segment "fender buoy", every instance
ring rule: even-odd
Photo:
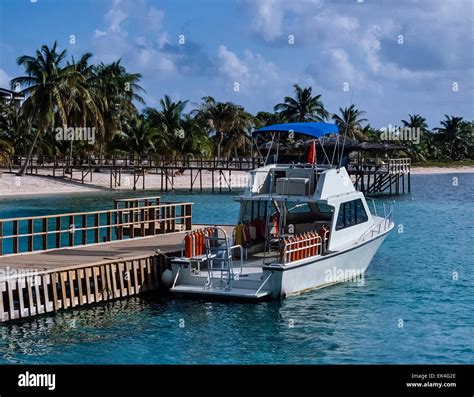
[[[163,284],[166,288],[170,288],[172,286],[173,282],[173,274],[172,270],[168,269],[167,269],[162,273],[161,278]]]

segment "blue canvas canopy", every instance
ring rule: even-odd
[[[321,122],[297,122],[293,123],[277,124],[266,126],[253,132],[252,136],[255,137],[258,135],[269,132],[293,132],[313,137],[314,138],[319,138],[324,135],[334,133],[338,133],[339,131],[338,127],[334,124],[327,123]]]

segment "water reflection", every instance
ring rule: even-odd
[[[53,349],[57,350],[59,346],[75,345],[92,341],[97,341],[118,336],[113,332],[113,328],[130,327],[137,327],[137,314],[148,309],[150,304],[147,300],[140,297],[133,297],[126,299],[113,301],[94,306],[50,314],[23,321],[0,325],[1,338],[0,345],[0,362],[5,361],[11,363],[21,362],[17,356],[25,355],[30,356],[47,356]]]

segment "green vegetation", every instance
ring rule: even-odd
[[[55,42],[51,47],[44,45],[32,55],[22,55],[16,62],[25,69],[25,74],[11,80],[11,87],[20,87],[26,98],[20,109],[9,103],[0,103],[0,164],[7,165],[14,155],[66,156],[94,154],[107,157],[114,155],[132,154],[139,157],[152,154],[168,155],[241,156],[251,154],[251,130],[270,124],[288,122],[333,120],[339,127],[342,134],[347,131],[348,137],[360,140],[382,142],[384,137],[381,132],[371,127],[363,112],[352,105],[333,114],[326,110],[320,95],[313,95],[312,88],[294,85],[294,96],[288,96],[274,106],[274,112],[259,112],[254,116],[239,105],[231,102],[220,102],[211,96],[204,97],[194,108],[186,112],[189,102],[185,100],[174,101],[167,94],[160,100],[158,109],[146,106],[141,112],[136,105],[145,105],[142,95],[146,91],[140,86],[141,74],[128,72],[120,62],[94,65],[89,62],[93,54],[87,53],[77,60],[69,59],[65,50],[60,53]],[[474,140],[473,123],[457,116],[445,115],[439,126],[430,129],[422,116],[414,114],[401,121],[401,127],[420,130],[419,140],[389,141],[403,145],[406,149],[404,154],[425,165],[452,164],[472,165],[474,157]],[[56,131],[82,127],[94,128],[96,140],[56,140]],[[24,175],[27,161],[19,173]]]

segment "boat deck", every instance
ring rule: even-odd
[[[160,235],[140,238],[121,240],[103,243],[57,249],[30,253],[7,255],[0,257],[0,270],[4,269],[4,273],[9,273],[5,270],[20,272],[25,272],[30,271],[39,272],[60,271],[109,263],[115,261],[135,259],[134,258],[154,255],[158,249],[164,254],[176,252],[181,250],[181,243],[185,236],[186,232],[177,232]],[[229,234],[233,231],[233,226],[228,225],[222,226]],[[193,229],[200,229],[209,225],[193,225]]]

